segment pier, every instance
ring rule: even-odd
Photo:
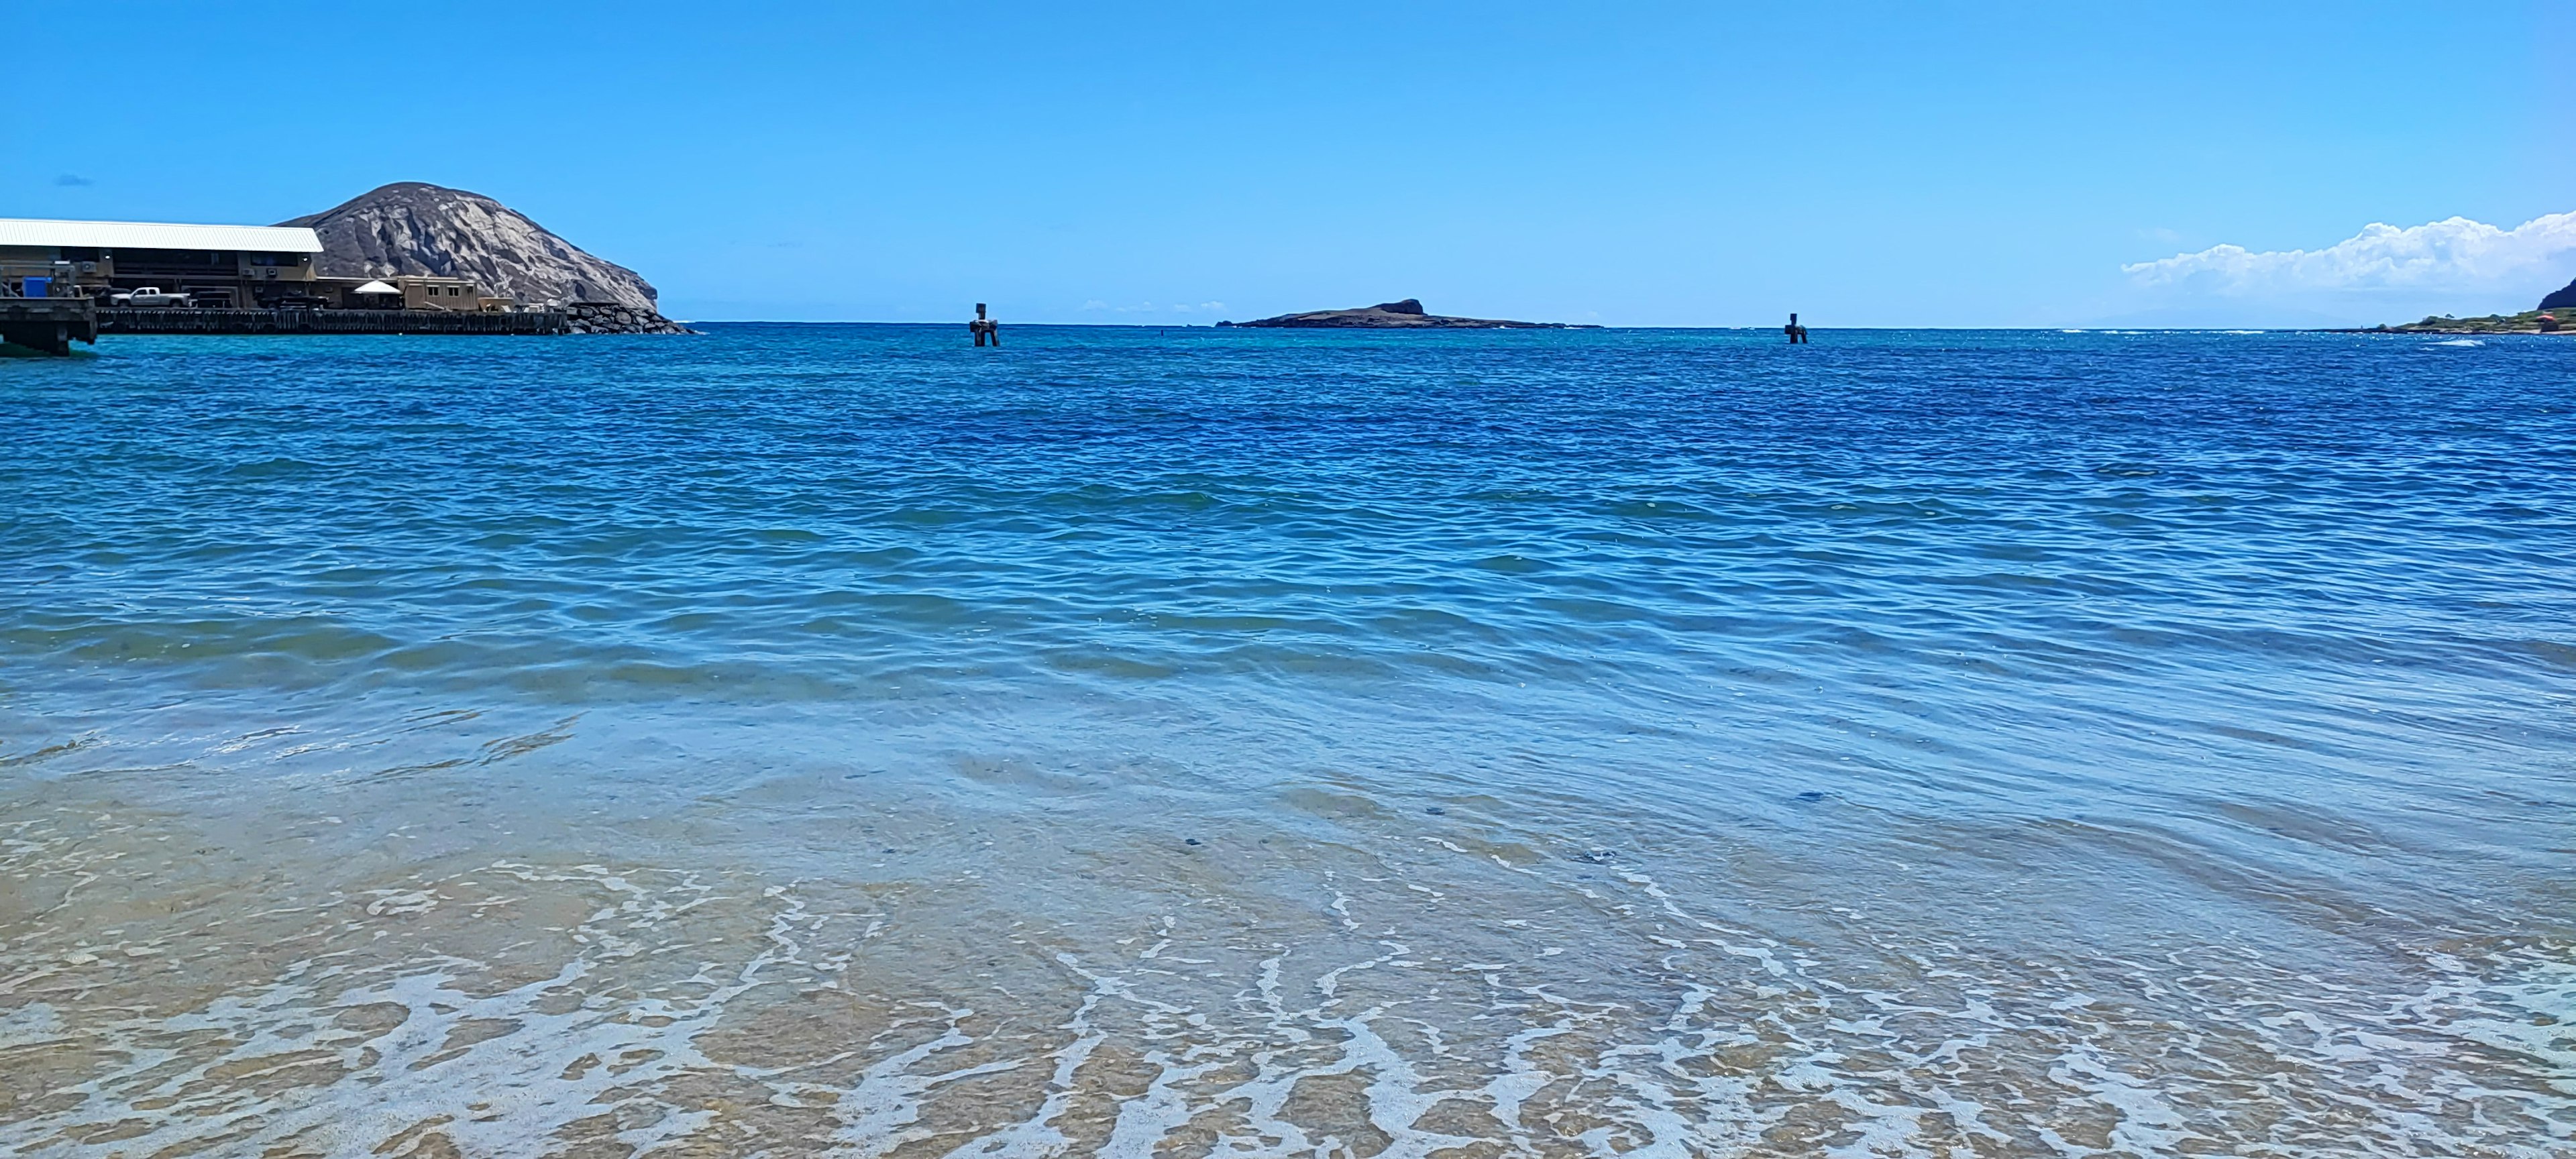
[[[88,298],[0,298],[0,341],[56,355],[70,354],[71,342],[95,344],[101,335],[128,334],[397,334],[560,335],[572,332],[573,318],[569,311],[456,312],[433,310],[314,309],[291,307],[247,309],[101,307]]]
[[[0,298],[0,341],[57,355],[68,355],[73,341],[95,344],[99,331],[99,311],[90,300],[79,298]]]
[[[132,308],[97,308],[95,334],[424,334],[555,335],[569,332],[569,317],[566,311],[542,310],[496,312],[384,309],[314,309],[283,307],[262,309]]]

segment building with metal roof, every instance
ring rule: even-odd
[[[285,227],[0,218],[0,248],[49,247],[223,251],[317,254],[325,249],[313,229],[302,227]]]
[[[0,296],[104,296],[115,291],[149,287],[184,294],[204,303],[242,306],[313,301],[323,244],[311,228],[0,218]]]

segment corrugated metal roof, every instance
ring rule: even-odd
[[[321,253],[324,248],[313,230],[305,227],[273,227],[0,218],[0,246],[11,246],[241,251],[283,253]]]

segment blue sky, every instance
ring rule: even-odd
[[[1417,296],[1437,312],[1642,325],[1774,325],[1793,308],[1818,325],[2306,324],[2524,307],[2576,274],[2576,218],[2523,224],[2576,210],[2576,10],[2561,4],[1484,4],[1390,5],[678,6],[12,5],[10,39],[78,83],[60,105],[11,104],[0,126],[0,215],[263,223],[321,209],[389,180],[424,180],[487,193],[660,286],[667,313],[690,318],[953,320],[985,300],[1007,321],[1195,323]],[[2373,222],[2404,229],[2460,218],[2444,232],[2361,237]],[[2221,245],[2247,250],[2154,265]]]

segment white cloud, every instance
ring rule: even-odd
[[[2536,285],[2566,276],[2567,259],[2576,255],[2576,212],[2542,216],[2510,230],[2460,217],[2404,228],[2374,222],[2352,238],[2322,249],[2254,252],[2233,244],[2122,267],[2138,286],[2206,290],[2223,294],[2265,296],[2320,291],[2464,291],[2525,282]]]

